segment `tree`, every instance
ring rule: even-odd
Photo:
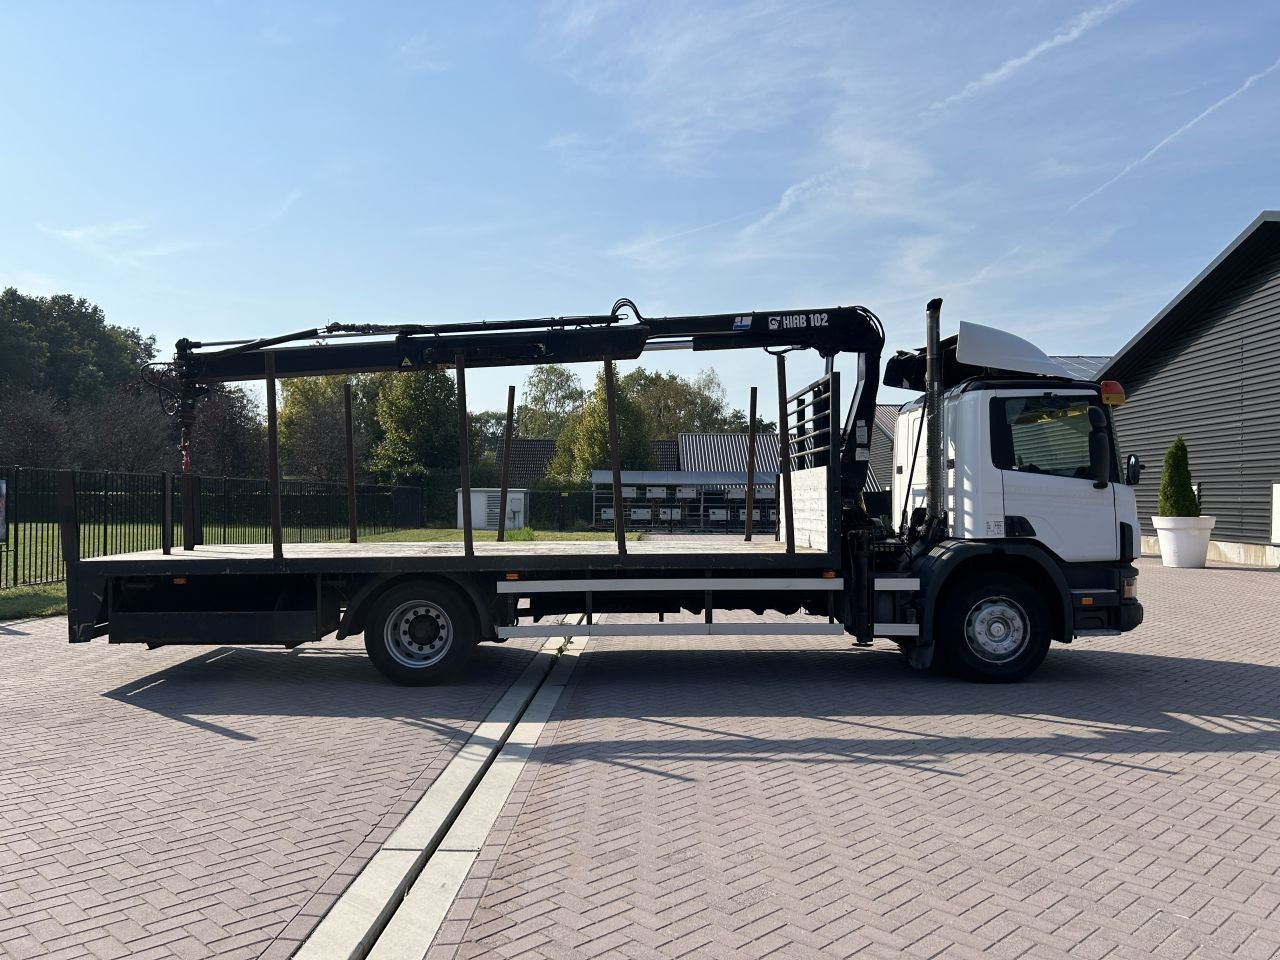
[[[0,418],[0,464],[52,468],[65,466],[68,425],[65,405],[46,393],[27,388],[8,388],[5,398],[5,413]]]
[[[154,337],[145,337],[136,329],[108,324],[102,309],[84,299],[62,294],[49,297],[28,297],[11,287],[0,292],[0,391],[26,387],[46,393],[58,400],[77,404],[98,402],[116,388],[136,381],[139,367],[156,355]]]
[[[266,475],[266,439],[262,413],[255,399],[242,388],[218,384],[211,387],[208,397],[198,405],[197,422],[192,441],[193,472],[215,476],[261,477]],[[180,468],[175,452],[175,470]],[[177,439],[175,434],[174,447],[176,452]]]
[[[735,433],[749,433],[749,419],[748,412],[736,407],[729,411],[724,420],[723,427],[724,432]],[[762,418],[757,409],[756,426],[757,433],[777,433],[777,422]]]
[[[725,410],[725,391],[714,371],[706,370],[692,380],[674,374],[648,370],[640,367],[622,377],[620,382],[640,405],[648,420],[652,436],[657,439],[673,439],[681,432],[711,432],[721,428]]]
[[[423,477],[433,471],[458,468],[457,414],[457,394],[455,379],[445,370],[430,370],[378,374],[378,389],[375,407],[375,418],[383,434],[373,451],[370,461],[373,470],[384,480],[399,482]]]
[[[165,414],[152,392],[136,384],[112,392],[95,404],[72,407],[68,415],[68,466],[128,473],[153,473],[178,467],[177,424]]]
[[[590,470],[610,468],[610,446],[603,371],[597,377],[595,390],[580,410],[569,418],[557,440],[556,451],[548,467],[549,477],[563,484],[582,484],[590,481]],[[621,381],[617,385],[616,401],[621,465],[623,469],[649,469],[652,462],[649,425],[645,412],[629,387]]]
[[[362,474],[374,432],[377,383],[371,375],[351,377],[338,376],[299,378],[282,381],[283,395],[279,416],[279,439],[282,470],[285,475],[320,480],[338,481],[346,479],[345,384],[352,382],[353,443],[358,472]]]
[[[643,410],[649,422],[650,434],[655,439],[675,439],[680,433],[697,432],[747,432],[748,426],[745,412],[727,407],[725,388],[714,369],[706,369],[691,379],[675,374],[637,368],[620,379]],[[762,432],[776,430],[776,424],[758,420],[758,429]]]
[[[501,411],[480,411],[469,415],[469,424],[471,444],[471,479],[474,486],[497,486],[500,480],[499,455],[505,432],[506,414]]]
[[[582,408],[585,396],[579,377],[565,366],[557,364],[544,364],[533,368],[526,379],[517,413],[518,435],[530,439],[557,439],[570,417]]]
[[[1187,445],[1179,434],[1166,453],[1158,497],[1158,515],[1162,517],[1199,517],[1201,512],[1200,505],[1196,498],[1190,472]]]

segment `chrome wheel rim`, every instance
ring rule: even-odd
[[[384,645],[393,659],[403,666],[418,669],[429,667],[439,662],[447,653],[453,641],[454,631],[451,620],[443,610],[434,604],[426,601],[412,601],[401,604],[393,610],[384,627]]]
[[[1016,658],[1026,648],[1030,634],[1030,625],[1026,613],[1016,601],[1004,596],[998,596],[984,599],[975,604],[968,613],[965,623],[965,640],[971,651],[982,660],[992,663],[1004,663]]]

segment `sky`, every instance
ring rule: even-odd
[[[925,301],[942,296],[944,334],[962,319],[1006,328],[1057,354],[1113,354],[1261,211],[1280,206],[1280,3],[1245,0],[1009,0],[1005,2],[740,2],[568,0],[546,3],[20,3],[0,3],[0,92],[8,131],[0,156],[0,283],[30,294],[71,293],[102,305],[110,321],[155,334],[166,357],[174,340],[263,336],[335,322],[425,323],[607,312],[616,299],[630,296],[648,316],[865,304],[884,319],[891,350],[921,345]],[[655,353],[643,365],[689,374],[713,365],[739,407],[754,383],[768,392],[775,378],[770,357]],[[471,409],[498,409],[523,370],[472,371],[468,377]],[[820,363],[809,357],[795,363],[797,384]]]

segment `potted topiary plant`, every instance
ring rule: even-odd
[[[1166,453],[1158,498],[1158,515],[1152,517],[1159,541],[1163,565],[1171,567],[1205,567],[1210,537],[1216,517],[1203,516],[1192,484],[1187,447],[1182,437],[1178,436]]]

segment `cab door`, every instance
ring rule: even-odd
[[[1006,535],[1038,540],[1066,562],[1118,560],[1119,539],[1115,499],[1115,479],[1099,489],[1090,477],[1089,442],[1090,429],[1089,406],[1101,406],[1098,397],[1083,392],[1064,394],[999,391],[991,400],[990,414],[992,459],[1001,476],[1004,498]]]

